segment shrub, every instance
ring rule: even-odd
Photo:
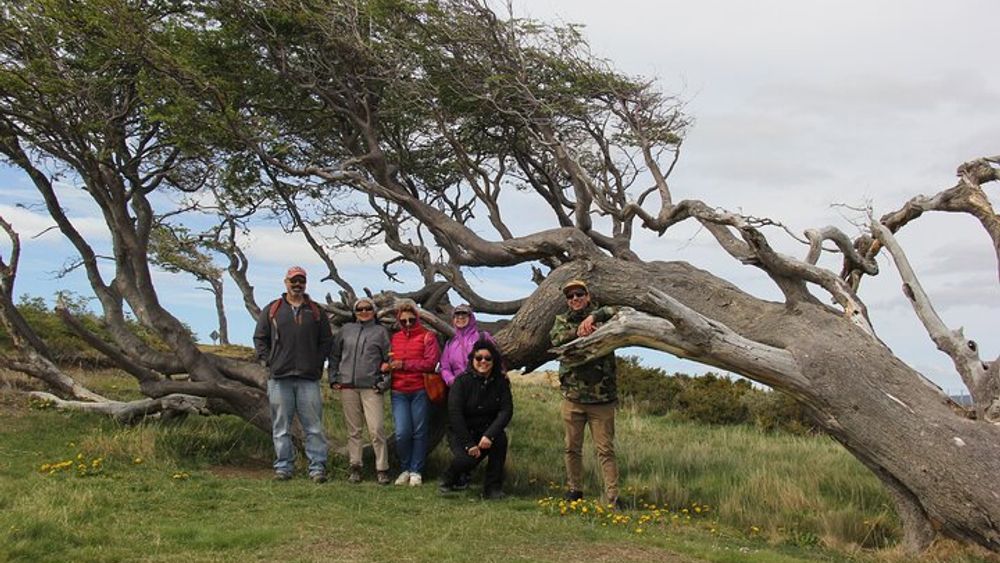
[[[818,432],[818,427],[806,408],[791,396],[781,391],[775,390],[756,390],[753,394],[745,395],[743,399],[748,410],[750,418],[755,426],[764,431],[784,431],[800,435]]]
[[[659,368],[643,366],[637,356],[622,356],[617,358],[619,395],[632,404],[638,412],[651,415],[669,415],[677,419],[710,424],[748,424],[765,431],[785,431],[797,434],[812,433],[817,428],[805,408],[789,395],[778,391],[755,388],[747,379],[732,379],[712,373],[694,377],[679,373],[671,375]]]
[[[22,295],[16,307],[28,324],[48,346],[53,360],[56,364],[94,368],[113,367],[108,359],[77,336],[58,316],[55,311],[47,306],[43,298],[26,295]],[[63,292],[59,295],[70,312],[89,331],[110,342],[110,336],[104,327],[102,320],[88,308],[88,299],[68,292]],[[129,329],[153,347],[162,350],[167,350],[153,333],[130,317],[127,321]],[[0,323],[0,350],[8,350],[12,348],[12,341],[5,328]]]
[[[750,421],[749,410],[743,400],[743,396],[754,391],[748,379],[733,380],[711,373],[699,377],[689,378],[677,399],[678,409],[685,418],[692,421],[711,424],[743,424]]]
[[[633,402],[639,411],[646,414],[659,415],[664,415],[677,408],[676,398],[683,388],[683,379],[687,379],[687,375],[679,374],[671,377],[662,369],[642,366],[637,356],[619,356],[617,360],[617,378],[619,394],[624,398]]]

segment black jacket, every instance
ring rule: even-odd
[[[272,319],[270,313],[270,304],[261,311],[253,337],[257,359],[267,365],[271,378],[298,377],[317,380],[321,378],[324,364],[329,353],[332,341],[332,334],[328,317],[320,308],[316,316],[308,302],[308,296],[295,315],[292,307],[282,294],[281,302]]]
[[[454,441],[465,449],[477,445],[482,435],[494,440],[503,432],[513,415],[513,406],[510,382],[506,377],[493,377],[485,378],[475,373],[470,369],[456,379],[449,391],[448,404],[449,422]]]

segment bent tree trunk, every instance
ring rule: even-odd
[[[899,502],[907,547],[915,551],[927,546],[935,530],[956,539],[971,541],[995,551],[1000,550],[1000,495],[992,483],[1000,473],[1000,430],[995,425],[968,419],[942,392],[892,354],[884,344],[827,307],[813,303],[780,304],[757,299],[725,281],[683,262],[627,262],[597,256],[559,268],[543,283],[536,295],[549,294],[543,323],[537,311],[523,319],[521,314],[497,336],[516,365],[547,341],[547,326],[561,303],[558,287],[569,278],[584,277],[601,304],[626,305],[652,315],[623,313],[592,336],[575,341],[559,350],[568,361],[577,362],[622,346],[642,345],[726,369],[789,393],[812,409],[820,425],[877,475]],[[678,303],[669,305],[649,291],[657,287]]]

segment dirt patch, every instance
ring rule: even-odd
[[[20,418],[29,413],[28,400],[26,393],[30,391],[39,390],[39,386],[25,376],[5,370],[0,370],[0,416],[11,418]]]
[[[527,559],[562,562],[577,562],[585,559],[588,563],[636,562],[654,561],[668,563],[695,563],[703,560],[682,555],[660,548],[632,543],[623,542],[621,543],[575,544],[567,544],[563,546],[548,546],[526,549],[524,555]]]
[[[311,562],[342,562],[347,563],[362,562],[367,563],[372,561],[367,549],[361,542],[339,540],[322,535],[318,536],[310,533],[289,544],[274,548],[258,554],[260,561],[266,561],[285,560],[289,559],[289,553],[294,555],[290,558],[296,561]]]
[[[273,475],[273,468],[268,464],[261,463],[242,466],[226,466],[220,465],[209,467],[208,470],[211,474],[219,478],[226,479],[271,479]]]

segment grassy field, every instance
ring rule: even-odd
[[[346,483],[346,460],[334,455],[331,482],[317,486],[299,474],[292,482],[271,482],[269,438],[233,417],[192,419],[179,423],[122,427],[99,417],[34,408],[13,387],[24,387],[21,378],[0,376],[0,560],[23,561],[486,561],[724,561],[907,560],[891,546],[899,531],[887,496],[872,476],[837,445],[826,438],[765,435],[749,428],[697,426],[639,416],[625,406],[619,419],[618,448],[624,487],[633,510],[613,515],[592,501],[569,505],[560,502],[562,471],[557,392],[542,386],[517,386],[506,501],[486,503],[478,499],[476,488],[456,497],[439,497],[433,482],[447,460],[443,446],[431,454],[424,488],[379,487],[368,480],[360,486]],[[130,380],[105,372],[85,375],[90,386],[124,399],[136,393]],[[979,561],[983,555],[951,545],[941,545],[926,560]],[[338,404],[329,399],[327,421],[332,438],[340,443],[343,434]],[[599,490],[592,452],[587,453],[587,492],[594,498]]]

